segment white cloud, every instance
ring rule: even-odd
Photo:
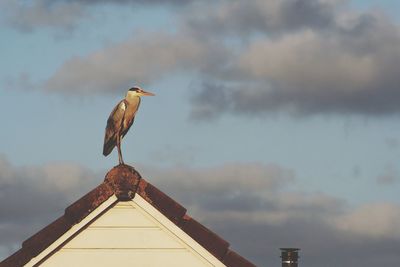
[[[278,190],[283,186],[294,180],[294,172],[275,164],[247,163],[240,163],[238,162],[211,168],[203,169],[193,169],[182,166],[170,169],[159,169],[148,166],[144,166],[144,173],[149,173],[149,177],[158,177],[156,181],[176,192],[194,192],[220,191],[222,192],[227,191],[231,193],[236,191],[249,192],[268,192]]]
[[[233,33],[236,39],[243,40],[239,50],[229,61],[221,62],[219,70],[208,76],[211,82],[204,83],[202,90],[193,93],[192,101],[193,107],[192,117],[196,119],[209,119],[218,116],[224,112],[260,116],[268,112],[283,111],[298,115],[318,114],[323,113],[377,115],[399,113],[397,104],[400,94],[397,86],[399,74],[396,67],[400,61],[399,53],[400,35],[399,27],[383,14],[375,11],[353,12],[341,1],[310,1],[224,1],[213,11],[207,12],[202,9],[193,12],[198,16],[189,15],[187,19],[190,31],[205,38],[212,36],[229,46]],[[220,97],[211,100],[203,96],[211,89]]]
[[[334,226],[341,230],[348,232],[351,234],[356,234],[373,237],[374,238],[389,238],[400,239],[400,231],[398,226],[400,225],[400,209],[399,205],[387,203],[375,203],[363,206],[350,213],[339,216],[334,220]]]
[[[62,91],[68,93],[93,93],[101,91],[110,92],[123,88],[127,88],[134,82],[137,84],[147,84],[153,81],[160,79],[165,75],[179,71],[190,70],[194,68],[202,69],[206,69],[217,63],[220,58],[224,56],[224,51],[212,42],[199,42],[194,39],[180,35],[158,33],[138,37],[121,43],[112,45],[102,50],[90,54],[84,57],[76,57],[72,58],[63,64],[59,70],[47,81],[44,86],[48,91]]]
[[[25,216],[37,219],[43,216],[56,216],[55,212],[63,209],[69,204],[88,191],[96,182],[95,177],[95,173],[76,164],[70,163],[50,163],[43,166],[14,166],[4,157],[0,157],[0,219],[0,224],[10,220],[19,220]],[[26,209],[26,203],[35,203],[28,209]],[[21,223],[26,222],[22,219]]]
[[[224,113],[244,114],[254,116],[261,116],[269,112],[290,112],[296,115],[305,115],[327,113],[341,114],[384,115],[398,113],[400,94],[398,86],[400,76],[397,66],[400,61],[400,29],[386,17],[378,12],[366,11],[357,13],[350,10],[344,1],[307,0],[303,1],[245,1],[239,0],[214,3],[213,8],[195,1],[185,7],[184,15],[177,15],[176,33],[164,33],[142,34],[85,55],[70,58],[41,86],[48,91],[78,94],[90,94],[102,92],[115,92],[136,84],[146,85],[178,72],[196,76],[203,88],[191,93],[192,119],[208,119],[215,118]],[[217,97],[210,99],[206,94],[211,90],[217,93]],[[63,1],[51,8],[57,10],[57,5],[68,4]],[[52,5],[42,2],[45,7]],[[129,4],[122,0],[119,4]]]
[[[368,85],[374,80],[377,66],[375,65],[373,55],[369,54],[363,55],[356,55],[355,51],[346,51],[346,46],[335,36],[330,37],[308,30],[294,34],[286,35],[279,39],[266,39],[253,43],[241,56],[237,64],[241,72],[247,74],[249,79],[259,79],[279,84],[282,90],[293,90],[314,91],[317,95],[318,92],[335,88],[338,94],[341,90],[350,93],[368,89]]]

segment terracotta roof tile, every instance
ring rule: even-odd
[[[73,223],[75,224],[79,222],[110,197],[114,194],[113,188],[106,184],[107,183],[103,183],[91,191],[75,202],[65,209],[65,217]]]
[[[22,248],[30,252],[31,256],[34,257],[36,256],[65,233],[69,229],[71,228],[72,224],[65,216],[62,216],[38,232],[28,239],[23,242]]]
[[[19,250],[10,256],[0,263],[0,266],[3,267],[17,267],[25,265],[26,263],[30,261],[33,256],[31,255],[29,250],[23,249],[21,249]]]
[[[194,219],[186,215],[185,221],[182,225],[182,230],[186,232],[190,236],[217,258],[221,260],[226,254],[228,250],[229,244],[228,242],[221,238],[216,234]]]
[[[110,170],[107,174],[104,182],[65,209],[65,214],[22,243],[21,249],[0,263],[0,267],[17,267],[22,266],[40,253],[65,233],[75,224],[79,222],[110,197],[115,194],[120,201],[124,201],[132,199],[136,192],[165,216],[173,222],[217,258],[221,260],[227,267],[252,267],[256,266],[236,253],[229,249],[229,243],[207,228],[186,214],[186,209],[154,186],[141,178],[140,174],[132,167],[125,165],[119,165]]]
[[[223,261],[224,264],[230,267],[255,267],[255,265],[235,252],[230,250],[226,255]]]
[[[148,202],[154,206],[157,209],[165,216],[173,222],[178,225],[182,219],[182,218],[186,213],[186,209],[178,203],[158,189],[151,184],[142,179],[139,184],[138,193],[141,196]]]

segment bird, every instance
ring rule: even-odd
[[[114,108],[111,113],[107,121],[105,132],[104,142],[103,149],[103,155],[107,156],[111,153],[116,145],[118,150],[119,165],[124,165],[124,163],[121,151],[121,142],[123,138],[131,127],[133,123],[141,101],[141,96],[154,96],[155,94],[145,91],[139,87],[131,87],[127,92],[125,98],[120,101]]]

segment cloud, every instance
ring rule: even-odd
[[[63,0],[66,2],[71,2],[84,3],[89,5],[98,4],[106,4],[104,3],[111,4],[147,4],[145,5],[152,4],[164,4],[181,5],[185,5],[191,2],[190,0],[189,1],[185,0]]]
[[[139,6],[160,5],[178,7],[183,7],[188,5],[195,0],[56,0],[58,1],[48,0],[22,1],[16,0],[3,0],[0,4],[3,16],[2,23],[12,27],[22,32],[32,32],[38,29],[44,29],[62,30],[68,32],[72,31],[79,26],[79,23],[84,20],[93,18],[90,14],[92,8],[102,5]]]
[[[301,264],[313,267],[321,266],[321,261],[326,266],[389,266],[397,261],[397,252],[394,248],[400,244],[400,232],[396,229],[400,219],[400,206],[392,203],[372,203],[357,207],[350,206],[346,200],[320,193],[311,193],[292,191],[297,182],[293,171],[273,164],[269,165],[251,163],[253,164],[229,164],[213,168],[197,169],[183,167],[168,169],[159,169],[148,166],[141,166],[142,173],[149,180],[153,179],[153,184],[179,201],[188,209],[189,213],[228,240],[235,249],[261,266],[268,265],[273,266],[279,264],[279,247],[301,247]]]
[[[194,190],[198,190],[202,192],[207,191],[209,192],[216,191],[226,190],[232,193],[236,191],[245,191],[249,192],[253,190],[267,192],[271,190],[274,191],[279,189],[281,185],[286,184],[294,180],[294,174],[292,170],[283,168],[275,164],[271,164],[267,165],[259,163],[232,163],[216,167],[204,169],[192,169],[184,166],[180,167],[165,169],[146,166],[143,167],[145,173],[151,177],[162,177],[154,179],[161,182],[163,186],[171,187],[171,191],[190,192]]]
[[[230,242],[233,248],[259,265],[279,265],[279,247],[292,246],[301,248],[301,264],[313,267],[321,266],[321,261],[326,266],[395,266],[398,260],[398,253],[396,249],[400,244],[400,233],[397,228],[400,222],[400,206],[392,203],[372,203],[357,207],[352,207],[344,200],[323,193],[294,191],[297,182],[294,171],[276,164],[246,163],[232,163],[219,166],[206,168],[194,168],[186,166],[163,168],[152,166],[137,166],[143,177],[188,208],[189,214],[209,227]],[[18,249],[22,241],[60,215],[65,207],[100,183],[104,175],[70,163],[51,163],[40,166],[15,166],[2,156],[0,163],[0,252],[4,257]]]
[[[400,210],[398,205],[386,203],[375,203],[373,204],[365,205],[350,213],[339,216],[335,219],[334,226],[343,231],[353,234],[357,234],[377,239],[382,238],[394,239],[399,240],[400,238],[400,232],[398,228],[400,221]]]
[[[304,28],[325,28],[335,23],[335,13],[338,8],[345,1],[303,0],[274,0],[270,1],[256,0],[249,1],[239,0],[234,1],[218,1],[213,9],[210,9],[208,4],[201,4],[193,5],[192,9],[185,17],[185,24],[188,30],[204,36],[215,35],[212,37],[231,35],[242,37],[257,33],[276,34],[294,31]]]
[[[211,87],[206,85],[203,90],[195,92],[192,98],[193,112],[207,108],[207,114],[220,114],[224,112],[261,116],[269,112],[287,112],[297,115],[306,115],[331,113],[340,114],[386,115],[400,112],[398,104],[400,97],[400,91],[398,90],[399,74],[396,67],[400,61],[399,53],[400,35],[399,28],[380,15],[372,13],[358,14],[336,14],[329,26],[318,28],[308,26],[292,31],[286,31],[275,37],[259,37],[247,43],[236,57],[234,62],[230,61],[223,71],[216,74],[213,79],[217,93],[223,92],[223,97],[211,102],[201,96]]]
[[[123,88],[127,88],[134,82],[137,84],[145,84],[161,79],[166,75],[180,71],[190,70],[195,68],[210,71],[217,63],[220,60],[226,56],[225,50],[221,49],[217,43],[205,41],[201,43],[194,39],[188,38],[181,35],[158,33],[142,36],[138,36],[122,43],[112,45],[102,50],[95,52],[83,57],[75,57],[65,62],[57,72],[44,84],[44,88],[49,91],[60,91],[66,93],[87,93],[112,92]]]
[[[22,166],[20,167],[12,165],[3,155],[0,159],[0,231],[0,252],[7,253],[1,256],[5,256],[20,247],[21,242],[53,220],[62,214],[64,209],[70,204],[92,188],[95,184],[100,182],[95,180],[96,174],[78,165],[70,163],[51,163],[40,166]]]
[[[16,167],[12,165],[3,157],[0,160],[0,214],[2,219],[2,223],[12,220],[22,220],[26,216],[32,216],[36,219],[40,219],[43,215],[47,216],[56,211],[64,209],[66,204],[72,202],[94,184],[94,173],[78,165],[70,163],[54,163],[41,166],[30,166]],[[27,203],[31,203],[33,199],[36,205],[26,208]]]
[[[191,98],[192,108],[190,118],[194,120],[203,120],[214,119],[221,115],[225,111],[231,106],[230,98],[227,91],[226,87],[222,84],[218,84],[208,81],[204,81],[196,88],[197,92],[191,94]]]
[[[88,15],[79,3],[73,3],[61,1],[50,1],[44,0],[30,1],[30,3],[23,3],[22,1],[6,0],[0,4],[3,16],[3,22],[23,32],[31,32],[37,28],[61,28],[68,31],[73,30],[77,25],[77,21]]]
[[[214,119],[226,113],[260,117],[270,113],[283,112],[298,116],[305,116],[317,114],[354,114],[372,116],[399,114],[400,94],[398,88],[400,74],[397,67],[400,62],[400,36],[399,27],[391,22],[386,16],[378,12],[366,11],[358,13],[350,11],[345,1],[310,0],[304,1],[248,1],[239,0],[214,2],[214,8],[195,2],[187,6],[183,15],[177,16],[176,33],[143,34],[109,46],[85,56],[71,57],[42,85],[47,91],[80,94],[90,94],[102,92],[113,92],[128,87],[133,82],[146,85],[178,72],[193,75],[199,86],[190,87],[191,119]]]
[[[399,246],[400,242],[397,238],[373,238],[338,230],[326,223],[322,223],[314,217],[307,220],[301,218],[291,217],[291,219],[278,224],[247,222],[233,220],[228,223],[225,221],[216,222],[206,221],[207,225],[212,225],[214,230],[223,236],[230,236],[229,240],[232,246],[247,257],[253,259],[257,266],[279,266],[280,260],[280,247],[297,247],[301,248],[300,253],[299,265],[312,267],[325,266],[341,266],[345,267],[358,266],[365,266],[369,267],[382,266],[390,266],[398,260],[395,248]]]
[[[182,0],[99,0],[60,0],[56,1],[46,0],[39,0],[32,2],[5,0],[1,5],[8,15],[5,20],[9,25],[26,32],[42,27],[73,30],[79,21],[87,17],[91,7],[107,4],[128,6],[159,5],[189,8],[188,14],[184,19],[189,29],[208,34],[212,33],[216,34],[220,33],[237,32],[241,34],[255,31],[274,32],[293,30],[304,27],[323,27],[332,23],[334,18],[334,13],[338,5],[346,1],[340,0],[327,1],[323,0],[299,0],[293,1],[287,0],[281,1],[275,0],[266,2],[261,0],[245,1],[215,1],[211,3],[216,7],[210,10],[210,1]]]

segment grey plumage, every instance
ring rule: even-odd
[[[108,119],[106,128],[103,149],[103,155],[106,156],[111,153],[115,146],[117,146],[119,159],[119,164],[124,164],[120,147],[122,138],[124,137],[132,125],[137,111],[140,105],[140,96],[151,96],[155,94],[147,92],[138,87],[134,87],[129,89],[126,95],[125,99],[121,100],[112,111]]]

